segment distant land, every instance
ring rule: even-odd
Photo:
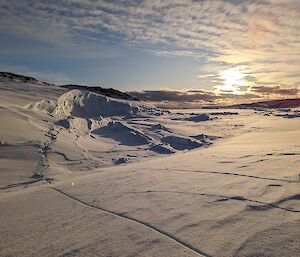
[[[39,81],[36,79],[32,77],[22,75],[9,72],[0,72],[0,77],[3,78],[10,80],[18,80],[25,83],[36,83],[40,82],[44,84],[51,85],[50,83],[43,82]]]
[[[75,85],[69,84],[71,85],[61,85],[59,86],[68,90],[72,90],[74,89],[90,91],[96,93],[106,96],[118,99],[131,100],[135,101],[139,101],[139,99],[128,94],[112,88],[103,88],[99,86],[95,87],[96,86]],[[48,83],[39,81],[35,78],[17,74],[9,72],[0,72],[0,77],[7,79],[13,80],[17,80],[21,81],[25,83],[39,83],[49,85],[54,85]]]
[[[201,108],[206,109],[231,108],[245,109],[252,108],[269,108],[273,109],[284,108],[295,108],[300,107],[300,98],[295,98],[291,99],[270,100],[250,103],[231,105],[230,106],[210,105],[204,106]],[[111,88],[104,88],[99,86],[95,86],[77,85],[70,84],[68,85],[60,85],[60,87],[70,90],[76,89],[89,91],[113,98],[127,100],[140,101],[139,99],[124,92]],[[13,73],[9,72],[0,72],[0,77],[13,80],[18,80],[27,83],[38,83],[48,85],[55,85],[48,83],[39,81],[35,78]]]
[[[295,98],[293,99],[289,99],[273,100],[263,101],[252,103],[243,104],[233,105],[229,107],[231,108],[269,108],[273,109],[282,108],[295,108],[300,107],[300,98]]]

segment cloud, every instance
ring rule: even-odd
[[[193,58],[199,57],[203,57],[203,54],[199,53],[196,53],[192,51],[182,50],[167,51],[153,50],[145,50],[148,52],[156,56],[165,57],[172,57],[176,56],[183,57],[195,57]]]
[[[238,94],[233,93],[229,91],[227,92],[222,92],[210,90],[197,89],[177,90],[156,90],[134,91],[127,92],[127,93],[144,101],[154,102],[157,106],[170,108],[169,107],[175,108],[184,107],[197,108],[204,105],[213,104],[228,105],[236,103],[247,103],[260,100],[265,100],[271,98],[276,99],[299,96],[300,90],[296,88],[282,88],[279,86],[255,86],[249,91]]]
[[[251,88],[251,91],[262,94],[271,94],[288,95],[297,95],[300,91],[298,88],[282,88],[278,86],[255,86]]]
[[[241,68],[246,72],[250,81],[249,86],[261,91],[263,86],[276,84],[285,89],[278,89],[276,94],[286,94],[291,87],[297,89],[300,85],[300,42],[299,37],[300,25],[299,21],[300,13],[299,0],[266,0],[262,1],[254,0],[204,0],[200,1],[190,0],[131,0],[112,1],[106,0],[80,0],[42,1],[2,0],[0,4],[0,31],[14,32],[56,44],[68,45],[75,42],[79,45],[83,43],[97,45],[100,41],[111,45],[120,43],[141,48],[147,52],[160,57],[181,56],[199,58],[208,66],[219,70],[212,72],[208,71],[208,75],[203,71],[199,71],[198,79],[203,81],[212,88],[220,82],[218,72],[233,67]]]
[[[200,90],[176,91],[166,90],[147,90],[145,91],[135,91],[127,92],[131,95],[145,101],[159,102],[163,101],[180,102],[212,102],[218,98],[213,92],[206,91]]]
[[[152,102],[158,107],[175,108],[179,108],[183,107],[188,108],[197,108],[204,105],[216,104],[225,105],[236,103],[241,103],[254,101],[259,99],[262,97],[258,94],[254,93],[247,93],[238,95],[231,93],[218,93],[214,91],[195,89],[190,89],[186,90],[154,90],[136,91],[126,92],[131,95],[140,99],[140,100]]]

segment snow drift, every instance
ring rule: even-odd
[[[24,107],[35,111],[48,112],[57,115],[68,116],[72,116],[86,118],[97,118],[101,116],[106,117],[135,115],[140,113],[144,111],[150,112],[154,107],[143,103],[131,101],[116,99],[105,96],[91,92],[78,90],[74,89],[62,95],[58,98],[57,102],[48,100],[43,100],[36,103],[30,104]]]
[[[173,148],[177,150],[189,150],[203,146],[203,144],[185,137],[173,136],[168,136],[163,138],[162,137],[161,141],[168,144]]]
[[[140,112],[140,107],[129,102],[130,101],[119,100],[111,98],[98,94],[92,92],[76,90],[71,90],[58,98],[58,105],[55,110],[55,114],[60,115],[69,116],[73,116],[89,118],[97,117],[102,116],[124,116]]]
[[[198,114],[200,115],[193,116],[186,119],[186,120],[190,121],[199,122],[206,121],[210,120],[210,117],[206,114]]]
[[[51,100],[41,100],[41,101],[34,103],[29,104],[25,106],[25,108],[31,110],[39,112],[52,113],[56,109],[57,105],[57,103],[55,101]]]
[[[126,125],[121,122],[117,121],[111,121],[105,126],[97,129],[92,132],[94,134],[102,136],[106,138],[110,138],[120,142],[121,144],[134,146],[135,145],[146,145],[150,143],[151,140],[152,139],[136,129],[130,127],[130,126]]]
[[[50,100],[44,100],[24,106],[26,108],[32,110],[51,114],[55,120],[54,124],[64,131],[68,134],[75,134],[77,141],[79,137],[87,137],[83,140],[97,139],[104,140],[107,148],[109,144],[115,144],[116,148],[132,147],[134,151],[142,151],[153,154],[171,154],[178,151],[194,149],[209,144],[209,138],[201,137],[198,138],[187,135],[178,134],[165,126],[161,122],[166,119],[171,121],[174,114],[160,110],[151,105],[145,103],[112,98],[89,91],[75,89],[61,95],[56,101]],[[206,114],[194,114],[187,118],[178,118],[175,113],[175,119],[182,120],[188,120],[193,122],[197,122],[209,120],[211,118]],[[122,159],[124,156],[118,156],[119,158],[115,160],[115,164],[127,163],[128,159]],[[158,116],[164,116],[156,120]]]

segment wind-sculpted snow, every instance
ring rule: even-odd
[[[119,100],[111,98],[98,94],[86,91],[72,90],[59,97],[57,103],[57,107],[54,112],[58,115],[73,116],[91,118],[102,116],[124,116],[132,114],[136,114],[140,112],[142,108],[132,102]]]
[[[37,83],[31,80],[27,82],[12,80],[8,85],[0,81],[0,214],[0,256],[135,256],[180,257],[184,256],[239,257],[247,256],[298,257],[300,249],[299,225],[300,205],[299,184],[300,142],[299,119],[281,116],[287,114],[299,114],[299,110],[267,110],[262,112],[250,110],[240,110],[237,114],[207,110],[187,110],[163,111],[140,102],[123,101],[85,92],[70,91],[66,94],[55,86]],[[192,121],[196,116],[200,122]]]
[[[126,125],[121,122],[117,121],[118,122],[112,121],[110,122],[109,122],[107,126],[103,127],[97,129],[92,132],[94,134],[100,135],[107,138],[111,138],[114,139],[122,144],[132,146],[142,145],[146,145],[150,143],[151,142],[151,138],[145,135],[141,132]]]
[[[24,107],[27,109],[29,109],[34,111],[41,112],[52,113],[56,109],[57,105],[56,101],[50,100],[41,100],[41,101],[34,103],[29,104]]]
[[[210,144],[211,138],[205,136],[201,137],[195,137],[191,134],[174,131],[166,125],[166,121],[176,120],[181,121],[187,121],[191,124],[195,122],[210,120],[209,115],[205,114],[196,114],[192,113],[184,116],[158,109],[146,103],[115,99],[92,92],[76,90],[76,89],[60,95],[57,100],[43,100],[26,105],[24,109],[40,113],[44,113],[52,116],[55,120],[54,125],[59,127],[63,133],[70,137],[75,136],[74,145],[80,150],[78,154],[84,156],[89,164],[102,166],[104,163],[99,164],[99,159],[107,163],[107,161],[117,164],[121,164],[134,161],[134,160],[149,156],[172,154],[178,151],[190,150]],[[51,152],[57,156],[63,156],[64,160],[81,160],[77,154],[75,159],[64,152],[66,147],[74,148],[69,144],[63,144],[64,139],[59,138],[54,145],[55,150]],[[115,151],[108,150],[110,155],[101,155],[98,148],[91,145],[105,143],[109,150],[114,145]],[[90,141],[89,146],[81,145],[81,141]],[[133,157],[123,153],[127,151],[133,151]]]
[[[196,122],[200,122],[207,121],[211,118],[206,114],[202,114],[198,115],[192,116],[188,118],[187,119],[187,120]]]
[[[208,121],[212,119],[208,114],[202,113],[203,114],[188,113],[190,114],[186,114],[182,117],[178,116],[180,117],[174,117],[171,119],[175,120],[190,121],[195,122],[195,123]]]
[[[149,105],[138,102],[116,99],[94,93],[93,92],[76,90],[74,89],[60,96],[57,101],[47,100],[42,100],[38,102],[29,104],[24,107],[35,111],[48,112],[56,115],[71,116],[89,118],[97,118],[102,116],[106,117],[117,116],[122,116],[135,115],[144,112],[149,112],[156,108]]]
[[[176,136],[168,136],[163,138],[162,137],[162,142],[167,143],[175,149],[178,150],[188,150],[200,147],[204,144],[202,144],[189,138],[180,137]]]

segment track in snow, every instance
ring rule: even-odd
[[[53,190],[67,197],[72,200],[80,203],[91,208],[97,209],[111,214],[118,217],[134,222],[147,228],[163,236],[168,238],[173,241],[194,252],[200,255],[207,257],[213,257],[213,256],[195,247],[187,242],[184,241],[171,234],[160,229],[144,221],[131,217],[130,217],[125,214],[116,212],[99,207],[92,204],[87,203],[62,191],[62,190],[56,188],[50,187]]]

